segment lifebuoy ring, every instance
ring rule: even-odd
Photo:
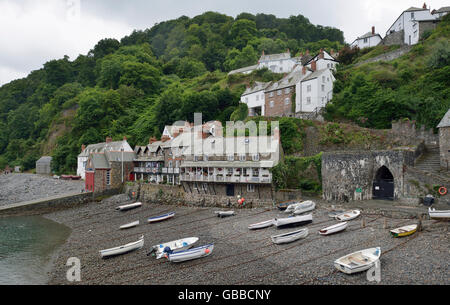
[[[440,192],[438,193],[442,196],[446,195],[448,191],[447,190],[445,187],[441,187],[438,192]]]

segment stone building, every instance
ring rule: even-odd
[[[295,114],[295,99],[293,99],[294,94],[295,96],[296,85],[301,77],[304,77],[296,66],[296,69],[282,79],[276,82],[274,82],[265,89],[265,103],[264,107],[265,111],[265,116],[269,117],[273,117],[292,116]]]
[[[447,171],[449,170],[450,162],[450,111],[449,109],[437,127],[439,128],[439,136],[440,156],[440,160],[441,168]]]
[[[134,169],[134,161],[136,157],[134,151],[130,152],[120,151],[108,151],[96,153],[96,152],[90,154],[87,161],[85,176],[85,187],[86,191],[95,192],[101,192],[106,190],[118,188],[122,186],[124,182],[132,180],[132,173]]]
[[[45,175],[49,175],[52,173],[51,169],[51,165],[52,157],[48,156],[43,156],[37,161],[36,162],[36,174]]]

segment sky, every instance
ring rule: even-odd
[[[67,54],[72,61],[80,54],[86,55],[102,38],[115,38],[119,40],[134,30],[150,28],[156,23],[184,16],[193,17],[207,11],[215,11],[234,17],[243,12],[272,14],[280,18],[286,18],[292,15],[303,15],[316,25],[335,27],[343,31],[346,42],[350,43],[357,37],[370,31],[373,25],[383,38],[387,30],[400,14],[411,6],[422,7],[424,3],[415,0],[259,0],[103,0],[0,0],[0,86],[15,79],[25,77],[32,71],[42,68],[43,64],[49,60],[62,58]],[[437,9],[443,6],[450,6],[450,0],[433,0],[425,3],[432,9]]]

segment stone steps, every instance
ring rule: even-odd
[[[439,172],[441,168],[440,167],[440,156],[439,145],[427,145],[426,148],[426,152],[418,159],[416,164],[415,166],[416,168],[424,171]]]

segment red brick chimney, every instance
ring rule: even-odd
[[[157,139],[155,137],[151,137],[149,140],[149,144],[154,144],[152,143],[157,142]]]
[[[372,26],[372,35],[375,35],[375,26]]]
[[[127,141],[127,137],[125,135],[123,138],[123,141]]]
[[[86,147],[83,143],[81,147],[81,152],[85,152],[83,151],[87,148]]]
[[[264,49],[262,52],[262,56],[266,55],[265,54]]]
[[[106,143],[111,143],[112,142],[112,138],[110,137],[106,137]]]
[[[170,140],[170,137],[166,135],[165,135],[161,137],[161,141],[164,142],[168,142],[166,141]]]
[[[323,48],[321,48],[319,54],[318,58],[320,59],[324,59],[324,52]]]
[[[427,7],[425,2],[423,5],[423,9],[426,9]]]
[[[314,71],[318,70],[317,69],[316,61],[315,60],[311,62],[311,69]]]
[[[307,70],[307,67],[305,66],[303,66],[302,71],[302,75],[305,75]]]

